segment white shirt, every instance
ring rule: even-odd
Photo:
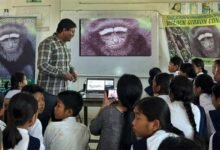
[[[46,150],[86,150],[89,148],[88,145],[90,134],[88,129],[85,125],[78,122],[76,122],[76,118],[74,117],[70,117],[58,122],[50,122],[47,128],[46,129],[44,136],[44,142]]]
[[[167,104],[171,103],[171,101],[169,95],[158,95],[158,97],[162,98]]]
[[[39,119],[37,119],[33,126],[32,126],[29,128],[28,129],[29,134],[34,137],[39,139],[40,141],[40,150],[45,150],[45,147],[43,141],[42,126],[42,125]]]
[[[151,137],[147,138],[147,150],[157,150],[160,145],[162,141],[168,137],[177,137],[177,135],[173,133],[167,132],[163,130],[158,130],[158,131],[154,133]]]
[[[6,95],[5,96],[6,99],[10,99],[16,94],[21,92],[22,91],[18,89],[15,89],[8,91]]]
[[[18,129],[20,134],[21,134],[22,138],[18,143],[13,149],[8,149],[11,150],[27,150],[29,142],[29,138],[28,131],[27,129],[20,128],[16,128]]]
[[[205,110],[207,123],[208,133],[209,136],[213,133],[215,132],[215,128],[214,127],[211,119],[209,113],[209,111],[214,110],[215,110],[215,108],[212,102],[212,98],[211,95],[205,94],[207,93],[203,93],[199,96],[199,100],[200,104],[204,109]]]
[[[0,128],[2,132],[6,127],[5,121],[4,123],[1,119],[0,122]]]
[[[193,139],[194,135],[194,133],[192,125],[191,125],[187,115],[185,107],[184,108],[183,102],[179,101],[174,101],[169,104],[169,106],[171,114],[171,121],[174,126],[184,132],[185,137],[189,139]],[[191,105],[192,111],[194,115],[194,119],[196,124],[196,130],[199,131],[200,122],[201,118],[201,114],[199,108],[195,105],[191,103]]]

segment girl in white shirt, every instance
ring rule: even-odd
[[[34,124],[36,120],[37,116],[37,103],[33,96],[29,94],[25,93],[19,93],[12,97],[8,107],[7,116],[8,114],[8,119],[7,126],[3,132],[3,143],[4,149],[10,149],[25,150],[29,150],[33,149],[38,150],[40,147],[40,141],[36,138],[29,136],[27,128],[28,128]]]
[[[205,70],[204,65],[204,63],[202,59],[198,58],[194,58],[193,60],[192,58],[192,63],[194,70],[197,75],[197,76],[201,74],[207,74],[207,70]]]
[[[169,108],[167,104],[162,98],[156,97],[147,97],[137,102],[135,106],[133,112],[134,110],[135,117],[132,123],[135,134],[139,139],[134,143],[132,149],[135,150],[157,150],[160,144],[164,139],[168,137],[173,136],[183,135],[183,132],[176,128],[171,124],[170,113],[170,112]]]
[[[169,106],[171,113],[171,121],[175,127],[176,126],[179,129],[183,131],[185,136],[186,137],[193,140],[199,142],[197,143],[203,142],[205,143],[200,137],[199,133],[201,125],[201,120],[204,119],[202,114],[198,106],[194,105],[191,101],[192,101],[193,94],[192,90],[193,90],[192,86],[192,82],[185,77],[180,75],[181,76],[177,76],[171,81],[170,86],[170,96],[171,102]]]

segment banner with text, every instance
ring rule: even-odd
[[[210,14],[188,15],[177,15],[163,16],[163,24],[165,28],[166,33],[168,42],[168,47],[170,54],[171,58],[172,57],[176,55],[180,56],[185,62],[187,62],[193,57],[200,57],[204,59],[206,63],[207,64],[211,64],[213,60],[213,58],[219,58],[220,56],[220,42],[219,44],[220,38],[220,13],[214,13]]]

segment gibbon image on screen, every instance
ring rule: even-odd
[[[14,23],[5,23],[7,24],[0,25],[0,77],[3,78],[10,78],[10,76],[16,72],[23,72],[28,78],[29,79],[34,79],[35,69],[35,50],[32,44],[31,40],[35,40],[33,39],[35,38],[31,39],[28,36],[28,31],[26,27],[22,25]]]
[[[145,19],[147,20],[142,19],[136,20],[138,19],[120,18],[101,18],[97,19],[80,19],[80,56],[151,56],[151,23],[150,19]]]

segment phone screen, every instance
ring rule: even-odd
[[[108,99],[113,99],[118,100],[117,90],[115,89],[108,89]]]

